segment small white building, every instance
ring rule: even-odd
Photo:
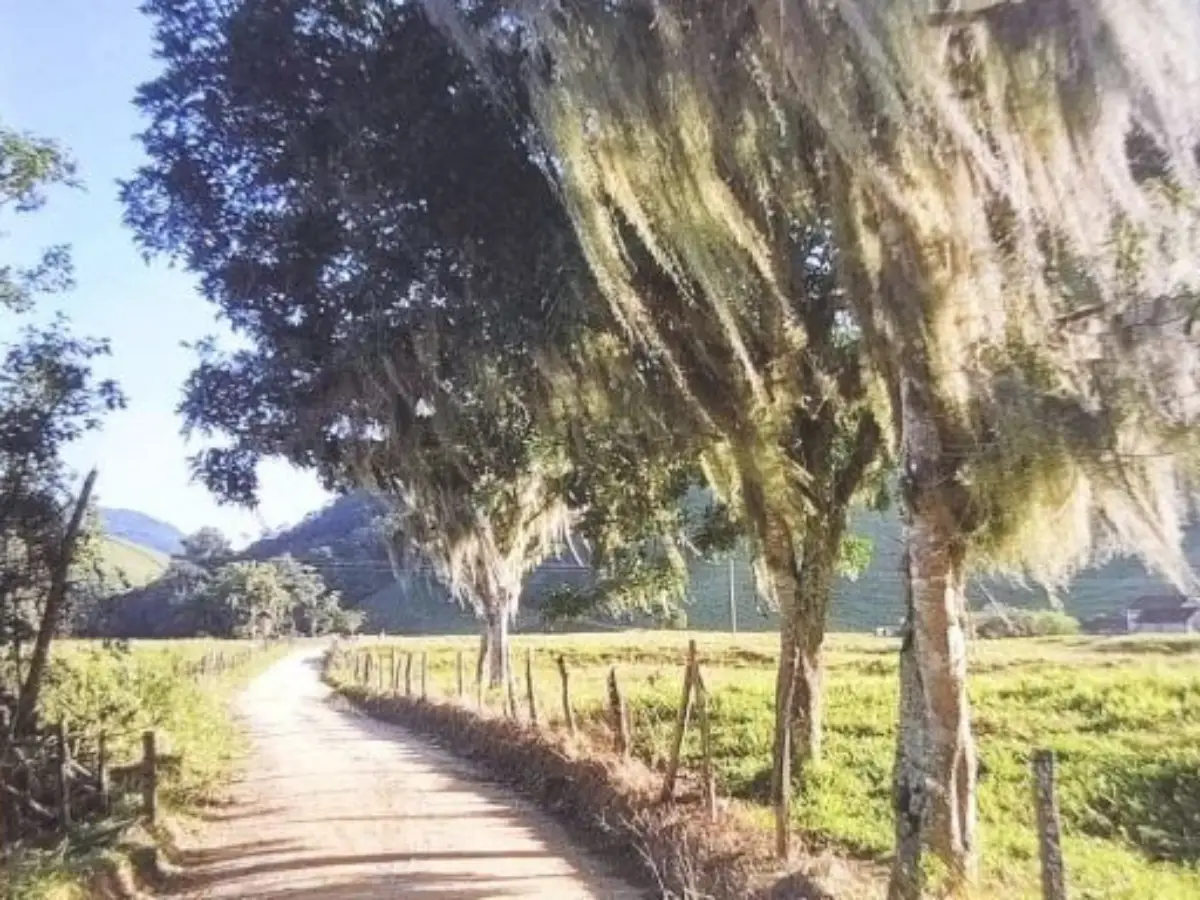
[[[1126,628],[1129,633],[1200,633],[1200,600],[1180,595],[1153,595],[1141,597],[1125,610]]]

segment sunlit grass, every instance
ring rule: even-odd
[[[983,770],[980,791],[985,890],[989,897],[1036,900],[1040,894],[1029,757],[1034,749],[1047,746],[1057,751],[1066,858],[1073,897],[1094,900],[1192,900],[1200,895],[1200,681],[1200,639],[1193,637],[1104,638],[1072,636],[1008,641],[981,641],[973,644],[971,691]],[[713,699],[716,766],[722,792],[755,803],[764,803],[768,782],[776,648],[774,636],[639,632],[614,634],[520,636],[513,643],[520,705],[524,706],[524,653],[533,649],[536,694],[544,720],[561,721],[556,655],[562,654],[570,667],[573,703],[582,721],[602,729],[608,669],[615,664],[634,716],[636,754],[655,767],[664,761],[679,699],[687,640],[695,638]],[[795,824],[807,843],[875,859],[886,858],[893,842],[890,783],[897,702],[896,641],[858,635],[832,637],[828,654],[825,759],[796,790]],[[383,643],[363,642],[387,669],[392,651],[414,654],[413,683],[418,690],[420,653],[427,652],[429,692],[442,696],[456,693],[456,653],[463,652],[467,699],[472,699],[477,639],[419,638]],[[693,765],[699,753],[695,734],[684,749]]]
[[[90,641],[58,641],[40,703],[40,714],[46,722],[63,721],[83,747],[93,747],[100,731],[106,732],[112,765],[130,764],[140,757],[143,732],[152,729],[156,732],[160,753],[179,756],[179,767],[163,767],[159,799],[164,809],[184,811],[213,797],[225,782],[243,747],[243,740],[229,713],[228,701],[233,691],[287,650],[285,645],[264,649],[242,641],[196,640],[176,641],[136,641],[123,651]],[[130,820],[137,798],[116,808],[112,822],[79,826],[67,840],[52,847],[26,848],[8,862],[0,881],[4,897],[16,900],[71,900],[88,896],[83,886],[93,869],[111,851],[120,831],[112,828]],[[186,667],[208,653],[225,653],[230,661],[251,649],[255,651],[248,659],[222,673],[198,681]]]

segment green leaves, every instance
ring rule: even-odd
[[[45,189],[57,184],[76,186],[74,163],[60,146],[52,141],[15,132],[0,123],[0,215],[6,212],[27,213],[39,209],[46,201]],[[0,308],[16,312],[28,312],[37,294],[59,292],[73,287],[73,271],[68,248],[64,244],[45,249],[37,261],[28,266],[0,265]]]

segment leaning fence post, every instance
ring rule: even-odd
[[[427,699],[427,683],[428,661],[428,655],[427,651],[422,651],[420,659],[420,684],[421,698],[423,701]]]
[[[156,822],[157,812],[157,765],[156,736],[154,730],[146,730],[143,735],[143,761],[142,765],[143,809],[147,822],[152,825]]]
[[[108,762],[107,734],[102,730],[98,736],[97,759],[97,785],[103,811],[107,816],[111,811],[111,807]]]
[[[695,683],[697,714],[701,736],[703,796],[707,815],[713,821],[716,817],[716,792],[713,763],[711,732],[709,713],[709,696],[698,665],[695,668]]]
[[[405,695],[410,698],[412,694],[412,672],[413,656],[410,651],[405,658],[405,670],[404,674],[405,684]]]
[[[623,757],[628,757],[631,750],[628,729],[628,713],[625,699],[620,690],[616,667],[612,666],[608,678],[608,688],[611,724],[614,732],[616,751]]]
[[[70,750],[67,741],[67,732],[65,723],[60,720],[55,725],[55,734],[57,747],[56,766],[56,777],[59,806],[59,824],[65,830],[69,829],[71,825],[70,788]]]
[[[525,665],[525,672],[527,699],[530,723],[536,728],[539,723],[539,719],[533,675],[533,651],[531,647],[527,651]]]
[[[464,654],[462,650],[458,650],[456,656],[457,698],[461,703],[464,693],[465,667]]]
[[[1037,825],[1038,829],[1042,884],[1044,900],[1067,900],[1065,869],[1061,845],[1061,824],[1056,792],[1056,760],[1053,750],[1036,750],[1032,763],[1034,782]]]
[[[690,640],[684,678],[682,701],[678,711],[671,751],[665,775],[661,796],[662,802],[668,802],[673,798],[684,738],[690,721],[697,663],[697,648],[695,640]]]

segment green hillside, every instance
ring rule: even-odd
[[[415,633],[447,633],[474,630],[471,616],[453,604],[444,588],[423,571],[402,570],[398,579],[393,571],[382,540],[379,505],[364,494],[351,494],[310,515],[298,526],[252,546],[245,552],[251,559],[289,553],[321,570],[330,586],[342,592],[349,603],[367,613],[364,630]],[[873,544],[871,563],[856,581],[844,580],[839,584],[831,615],[831,628],[838,631],[865,631],[898,624],[901,614],[899,561],[901,544],[900,522],[894,513],[863,512],[855,517],[854,529]],[[1117,560],[1081,574],[1059,597],[1066,611],[1081,619],[1120,610],[1139,595],[1167,591],[1170,587],[1148,575],[1135,560]],[[724,630],[730,628],[730,567],[727,560],[696,561],[692,564],[687,615],[690,628]],[[776,617],[759,609],[753,577],[745,552],[734,559],[733,582],[740,631],[764,631],[776,628]],[[1004,605],[1047,608],[1052,602],[1043,591],[1006,580],[974,581],[968,590],[972,608],[983,608],[991,597]],[[558,560],[534,573],[528,581],[522,599],[523,610],[533,610],[541,594],[554,584],[583,577],[583,572],[565,560]],[[1200,567],[1200,528],[1188,534],[1188,557]],[[540,627],[534,614],[522,614],[518,627],[531,630]]]
[[[131,587],[141,587],[156,579],[166,570],[169,560],[166,555],[118,537],[107,535],[101,538],[100,555],[100,565],[107,583],[126,583]]]
[[[836,631],[864,631],[897,624],[902,614],[900,587],[901,524],[894,514],[860,513],[855,519],[854,530],[873,541],[872,562],[856,581],[841,580],[832,609],[830,628]],[[1129,602],[1145,594],[1172,592],[1171,586],[1148,573],[1136,559],[1118,559],[1083,572],[1056,597],[1067,613],[1081,619],[1122,610]],[[729,628],[729,563],[699,561],[692,565],[691,603],[688,611],[690,628],[725,629]],[[1003,579],[975,579],[968,587],[968,597],[973,610],[986,606],[990,597],[1002,604],[1017,607],[1050,608],[1052,601],[1043,589]],[[758,610],[750,567],[744,555],[735,564],[734,584],[741,630],[769,630],[775,627],[776,619]],[[1188,531],[1184,547],[1193,566],[1200,568],[1200,526]]]

